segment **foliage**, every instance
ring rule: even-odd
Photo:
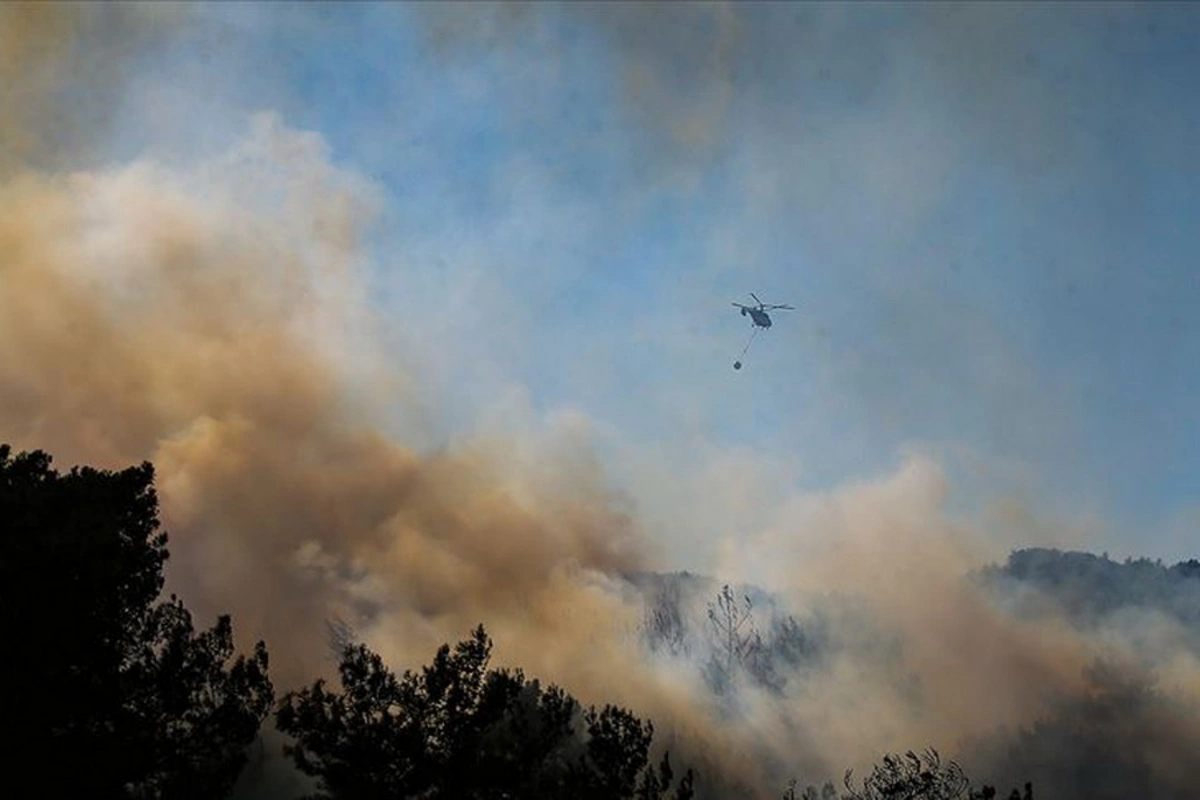
[[[1194,559],[1169,566],[1144,558],[1115,561],[1104,555],[1039,548],[1013,551],[1004,565],[984,568],[976,576],[978,581],[1001,596],[1013,596],[1017,602],[1016,611],[1029,616],[1063,613],[1077,625],[1088,627],[1099,624],[1117,613],[1134,609],[1153,610],[1177,621],[1194,634],[1189,642],[1194,651],[1200,652],[1200,563]],[[1045,607],[1045,599],[1053,600],[1053,607]],[[1036,593],[1019,590],[1034,588]]]
[[[713,692],[721,696],[733,689],[737,675],[768,691],[779,692],[803,671],[816,666],[837,646],[831,639],[830,608],[816,608],[802,621],[782,611],[771,596],[751,588],[742,593],[726,584],[707,602],[700,598],[711,589],[707,580],[685,572],[670,574],[637,574],[633,580],[646,596],[641,635],[648,650],[691,662],[701,671]],[[861,628],[861,620],[847,620],[842,628]]]
[[[753,618],[753,605],[748,595],[744,595],[741,602],[737,601],[729,585],[724,585],[714,601],[708,605],[707,613],[714,641],[715,658],[714,663],[718,685],[726,685],[731,681],[736,669],[748,667],[761,656],[764,648],[762,638],[758,631]]]
[[[1098,660],[1085,670],[1083,690],[1050,697],[1037,721],[1014,732],[1001,730],[968,744],[971,760],[989,764],[999,775],[1027,774],[1047,797],[1082,797],[1106,800],[1134,797],[1195,797],[1195,770],[1179,769],[1178,765],[1191,764],[1195,747],[1195,724],[1200,708],[1193,700],[1157,688],[1153,673]]]
[[[857,789],[852,785],[852,772],[847,770],[844,781],[848,793],[847,800],[953,800],[969,795],[969,782],[959,765],[953,761],[943,764],[936,750],[930,749],[919,755],[910,751],[903,756],[893,755],[885,756],[882,763],[875,766]]]
[[[352,646],[356,640],[356,633],[353,627],[346,621],[340,617],[334,617],[325,621],[328,646],[328,655],[334,663],[339,662],[347,648]]]
[[[956,762],[943,763],[938,752],[931,748],[920,754],[910,751],[903,755],[885,755],[881,764],[877,764],[857,788],[853,783],[851,770],[844,775],[845,794],[841,795],[840,800],[992,800],[997,796],[994,788],[986,785],[977,791],[972,789],[969,780]],[[782,800],[839,800],[838,792],[831,783],[826,783],[819,792],[815,786],[809,786],[797,795],[798,783],[794,779],[789,783]],[[1032,800],[1032,786],[1026,783],[1024,798],[1014,789],[1009,800]]]
[[[149,463],[116,472],[77,467],[64,476],[51,468],[51,458],[41,450],[12,457],[7,444],[0,446],[0,634],[12,648],[6,662],[8,692],[4,718],[11,735],[7,755],[17,763],[54,764],[54,769],[39,777],[39,796],[213,798],[227,795],[245,761],[244,753],[273,703],[265,646],[259,642],[250,658],[234,657],[230,617],[222,616],[213,629],[196,634],[188,611],[176,596],[156,603],[163,585],[162,568],[168,556],[166,534],[159,531],[153,469]]]
[[[652,652],[664,651],[672,656],[690,657],[692,653],[688,635],[688,625],[683,613],[680,585],[677,581],[666,580],[657,586],[645,609],[643,626],[646,637],[646,642]]]
[[[397,677],[365,645],[347,646],[339,669],[342,692],[329,691],[323,681],[285,696],[276,715],[279,729],[296,740],[284,750],[304,773],[317,778],[321,798],[502,798],[533,797],[611,798],[634,797],[644,800],[667,797],[674,777],[667,755],[654,770],[648,762],[654,727],[626,710],[610,705],[584,709],[560,688],[526,680],[521,670],[488,670],[492,644],[482,625],[466,641],[440,647],[430,665]],[[690,769],[670,796],[683,800],[693,795]]]
[[[813,784],[806,787],[797,795],[798,783],[797,779],[792,779],[783,795],[783,800],[839,800],[838,793],[833,784],[828,782],[822,786],[819,791]]]

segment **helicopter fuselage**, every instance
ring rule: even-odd
[[[754,325],[765,328],[770,328],[773,323],[766,312],[756,308],[748,307],[743,307],[741,312],[743,316],[747,314],[751,316]]]

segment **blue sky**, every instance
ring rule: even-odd
[[[731,6],[340,4],[221,4],[192,7],[198,20],[152,54],[129,88],[110,151],[183,159],[228,147],[256,112],[274,111],[285,125],[321,134],[333,162],[374,182],[383,200],[370,240],[375,294],[439,413],[425,443],[433,447],[516,406],[537,417],[569,409],[587,417],[612,481],[652,509],[646,469],[681,483],[667,494],[703,520],[709,496],[688,490],[687,474],[748,469],[767,483],[763,498],[866,480],[892,470],[909,447],[938,454],[962,499],[1015,494],[1047,515],[1100,517],[1110,532],[1095,546],[1172,558],[1184,556],[1178,525],[1196,515],[1200,435],[1200,280],[1196,268],[1200,109],[1193,82],[1200,71],[1200,13],[1194,6],[1162,4],[736,4]],[[798,307],[755,343],[741,372],[730,369],[750,330],[729,304],[750,293]],[[662,509],[647,512],[648,526],[666,524]]]

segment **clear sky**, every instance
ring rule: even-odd
[[[421,446],[437,447],[474,428],[584,419],[612,483],[628,491],[648,526],[696,543],[677,565],[704,568],[712,544],[790,494],[877,478],[915,449],[937,460],[950,478],[952,501],[968,504],[1012,495],[1050,519],[1102,519],[1093,549],[1174,558],[1188,556],[1186,533],[1199,521],[1200,275],[1195,265],[1200,217],[1200,8],[1184,4],[882,4],[585,5],[218,4],[192,7],[198,21],[152,52],[127,89],[107,151],[115,157],[151,152],[169,160],[220,151],[245,134],[254,113],[273,112],[283,126],[320,134],[332,162],[374,183],[380,206],[369,241],[375,302],[395,324],[397,358],[411,364],[437,414],[422,422]],[[730,305],[753,291],[769,303],[793,303],[733,370],[750,328]]]

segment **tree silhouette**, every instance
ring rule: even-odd
[[[781,800],[839,800],[839,795],[833,784],[828,782],[819,790],[813,785],[807,786],[797,795],[799,785],[797,780],[793,778],[789,783],[783,795]]]
[[[755,671],[756,662],[763,650],[763,642],[753,620],[753,605],[748,595],[743,595],[743,602],[739,603],[729,585],[724,585],[714,602],[709,603],[707,613],[714,641],[715,652],[710,671],[714,687],[719,693],[725,691],[731,686],[735,672],[742,667]]]
[[[853,787],[851,770],[846,772],[844,781],[848,794],[845,800],[956,800],[975,796],[970,791],[970,782],[958,764],[952,761],[944,764],[936,750],[930,749],[919,755],[911,751],[902,756],[888,754],[862,782],[859,788]]]
[[[688,638],[687,623],[683,615],[682,602],[679,583],[667,581],[658,587],[649,599],[645,607],[642,625],[645,642],[653,652],[665,652],[672,656],[691,656],[691,650]]]
[[[666,755],[655,770],[648,764],[653,727],[622,707],[584,708],[562,689],[526,679],[521,670],[488,670],[492,642],[481,625],[453,648],[443,644],[428,667],[396,677],[364,644],[346,647],[339,669],[342,692],[330,692],[323,681],[285,696],[276,715],[279,729],[296,740],[284,749],[303,773],[318,778],[319,798],[393,798],[415,796],[433,798],[635,798],[653,800],[669,796],[674,775]],[[692,797],[692,776],[689,769],[672,796],[680,800]]]
[[[840,795],[840,800],[994,800],[997,795],[993,786],[984,786],[978,790],[972,789],[970,781],[957,763],[952,761],[943,763],[938,752],[931,748],[919,754],[910,751],[903,755],[885,755],[881,763],[874,766],[870,774],[856,787],[852,780],[852,771],[847,770],[843,779],[847,794]],[[839,800],[839,794],[831,783],[826,783],[819,793],[815,786],[809,786],[797,795],[798,782],[793,778],[783,795],[783,800]],[[1031,783],[1026,783],[1024,796],[1014,789],[1007,800],[1033,800]]]
[[[1189,764],[1195,749],[1195,723],[1200,707],[1186,696],[1163,689],[1150,671],[1097,659],[1083,671],[1084,691],[1049,697],[1039,718],[1015,731],[1000,729],[969,744],[968,752],[973,761],[987,763],[1000,775],[1028,775],[1046,797],[1073,796],[1110,800],[1132,797],[1196,797],[1196,770],[1175,769],[1174,765]]]
[[[328,655],[334,663],[339,662],[347,648],[354,644],[357,636],[353,626],[340,617],[336,616],[325,621],[328,646]]]
[[[692,614],[693,598],[684,592],[695,578],[686,572],[666,575],[639,572],[634,583],[643,591],[644,605],[640,628],[641,640],[650,653],[666,655],[698,666],[710,689],[718,695],[724,695],[732,688],[734,675],[740,673],[759,688],[780,694],[786,685],[803,671],[816,666],[836,645],[830,634],[829,609],[816,609],[802,622],[791,614],[786,614],[766,595],[765,611],[757,607],[752,594],[738,595],[732,587],[725,585],[704,606],[706,620],[702,623]],[[758,625],[761,610],[765,626]],[[698,632],[692,629],[695,624],[701,625]]]
[[[221,616],[213,629],[196,634],[189,613],[176,596],[157,602],[163,585],[162,567],[168,556],[166,534],[160,531],[150,463],[116,472],[76,467],[63,476],[51,468],[51,457],[40,450],[11,457],[10,446],[0,445],[0,638],[9,645],[3,718],[10,734],[5,754],[17,764],[54,765],[38,776],[38,797],[214,798],[228,795],[245,760],[244,753],[273,703],[265,646],[259,642],[252,656],[229,663],[234,653],[230,617]]]

